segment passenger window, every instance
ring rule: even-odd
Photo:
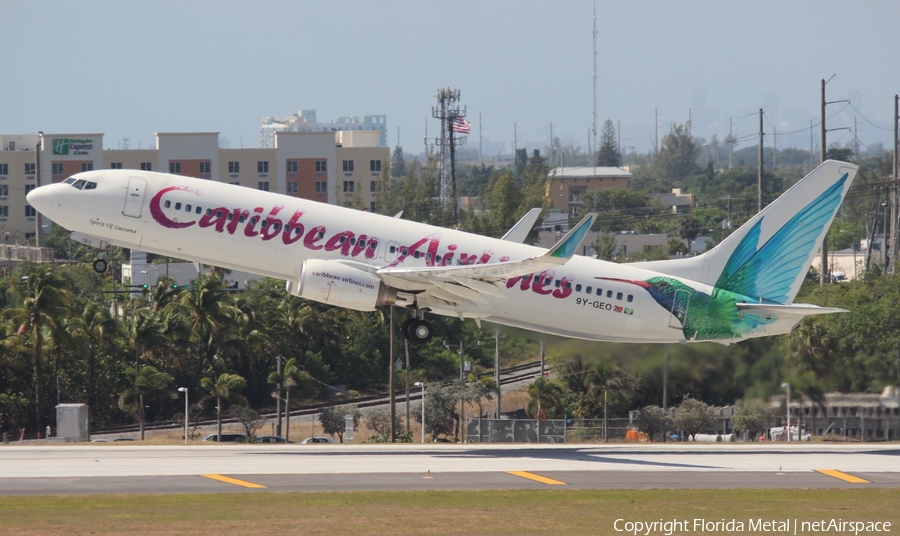
[[[293,229],[294,234],[296,235],[300,235],[302,231],[302,227],[297,227]]]
[[[342,245],[346,240],[347,237],[345,236],[340,236],[339,239],[338,243]]]
[[[200,215],[202,212],[202,208],[198,206],[197,206],[195,210],[195,214]]]
[[[269,223],[268,224],[268,220],[263,220],[262,222],[262,226],[263,228],[267,228]]]
[[[552,281],[552,279],[548,277],[544,280],[544,285],[550,285]]]
[[[360,239],[359,242],[359,247],[361,248],[365,248],[366,244],[366,242],[364,239]]]
[[[415,260],[416,259],[420,258],[420,253],[419,251],[415,251],[413,256],[414,256]]]
[[[273,221],[272,227],[276,233],[277,232],[281,229],[281,223],[278,221],[274,222]]]
[[[356,241],[357,240],[353,237],[351,237],[349,242],[350,242],[351,247],[353,245],[355,245]]]
[[[227,217],[227,221],[232,221],[234,217],[234,214],[232,213],[228,213]]]
[[[607,298],[612,298],[613,292],[612,290],[608,290],[607,293]]]
[[[408,256],[408,248],[405,247],[401,249],[401,256]]]
[[[633,300],[633,295],[630,295],[630,293],[627,297],[627,302],[631,303]]]
[[[561,284],[561,282],[560,280],[556,280],[555,282],[555,286],[556,288],[560,288]]]
[[[185,211],[189,213],[191,212],[193,207],[192,206],[191,204],[187,204],[185,207]]]
[[[396,247],[392,245],[391,245],[389,249],[389,252],[392,254],[396,252]]]
[[[212,209],[207,209],[206,211],[206,215],[207,217],[211,217],[212,215]],[[221,211],[217,211],[217,216],[220,217],[221,217]]]
[[[182,203],[178,202],[175,205],[175,209],[177,210],[181,210],[182,206]]]
[[[568,290],[571,290],[572,286],[570,282],[566,282],[565,288]]]
[[[243,213],[239,218],[239,223],[244,223],[246,221],[246,217]]]
[[[623,294],[622,292],[618,292],[616,296],[617,301],[618,300],[622,300],[623,298]]]
[[[601,297],[603,293],[603,292],[601,288],[597,288],[596,291],[596,296]]]
[[[592,288],[591,286],[587,286],[585,290],[585,291],[587,294],[591,294],[592,292]]]
[[[317,235],[319,240],[323,239],[325,235],[324,231],[319,231]]]
[[[170,208],[171,206],[171,201],[167,200],[166,200],[164,204],[165,209],[166,208]]]
[[[582,285],[578,284],[576,286],[576,292],[581,292],[582,288]]]
[[[377,240],[370,240],[369,245],[369,249],[374,250],[376,249],[378,244]]]

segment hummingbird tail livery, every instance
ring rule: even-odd
[[[669,261],[619,264],[574,255],[596,216],[590,213],[549,251],[522,244],[539,213],[531,211],[500,240],[208,180],[135,170],[99,170],[76,174],[62,183],[43,186],[27,194],[29,203],[84,243],[116,245],[286,280],[288,293],[304,298],[363,311],[387,304],[408,309],[410,318],[402,325],[405,336],[416,343],[429,340],[434,333],[426,313],[488,321],[566,337],[625,342],[739,341],[743,339],[790,332],[805,315],[840,312],[836,310],[792,302],[857,171],[853,164],[826,161],[707,254]]]

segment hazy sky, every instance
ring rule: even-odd
[[[543,149],[548,143],[551,124],[564,143],[586,147],[592,123],[592,1],[455,0],[447,2],[388,0],[361,1],[105,0],[51,1],[1,0],[0,134],[105,132],[104,146],[113,149],[127,136],[132,148],[154,146],[154,132],[220,131],[224,147],[258,147],[260,119],[315,108],[320,122],[342,115],[386,114],[391,147],[399,141],[409,153],[421,151],[426,125],[433,136],[438,124],[430,116],[437,88],[459,88],[473,128],[468,144],[477,148],[479,129],[488,154],[511,151],[515,123],[519,147]],[[893,94],[900,93],[900,69],[895,65],[900,47],[900,1],[630,1],[597,1],[598,129],[606,118],[620,123],[623,145],[644,152],[654,144],[654,108],[658,108],[662,135],[693,112],[693,134],[706,138],[726,136],[730,117],[737,137],[753,137],[758,129],[757,109],[765,109],[767,133],[777,129],[779,146],[810,147],[810,118],[818,122],[820,80],[836,75],[827,85],[827,100],[852,100],[828,106],[829,128],[852,127],[856,116],[861,144],[892,143]],[[852,144],[852,132],[830,132],[829,143]],[[755,136],[738,146],[756,145]]]

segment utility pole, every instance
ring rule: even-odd
[[[659,133],[658,112],[658,108],[655,108],[655,133],[654,150],[655,150],[654,157],[659,153]]]
[[[826,108],[825,91],[826,82],[824,78],[821,81],[821,129],[820,133],[821,139],[820,164],[824,162],[826,158],[826,121],[825,112]],[[828,266],[828,256],[827,231],[821,246],[821,262],[820,285],[823,285],[830,281]]]
[[[896,265],[898,254],[898,228],[898,142],[898,123],[900,114],[898,97],[895,93],[894,120],[893,160],[891,188],[891,203],[892,207],[891,216],[891,260],[889,269],[889,273],[895,273],[894,266]]]
[[[499,345],[500,335],[499,331],[495,331],[495,379],[497,390],[496,415],[495,418],[500,420],[501,410],[501,395],[500,370],[500,358]]]
[[[763,109],[759,108],[759,133],[758,156],[758,183],[757,206],[757,212],[762,211],[762,195],[763,173],[764,164],[763,147],[764,134],[763,129]]]
[[[390,432],[390,440],[393,444],[396,440],[395,420],[396,416],[395,389],[394,381],[395,381],[394,342],[394,326],[393,317],[394,307],[391,306],[390,311],[389,334],[390,334],[389,351],[390,356],[389,361],[389,402],[390,424],[389,428]]]

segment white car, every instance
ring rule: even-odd
[[[338,442],[328,437],[322,436],[313,436],[315,437],[310,437],[303,440],[300,444],[316,444],[320,443],[325,444],[334,444],[338,443]]]
[[[791,426],[789,435],[790,441],[811,441],[811,435],[803,430],[802,433],[798,432],[797,426]],[[769,431],[770,437],[772,441],[780,441],[785,440],[785,429],[784,425],[779,427],[772,427]]]

